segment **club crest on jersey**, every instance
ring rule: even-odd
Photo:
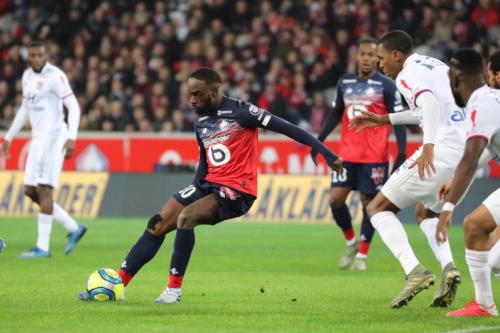
[[[44,84],[43,81],[37,81],[37,86],[36,84],[37,88],[38,89],[42,89]]]
[[[375,94],[375,89],[371,87],[370,87],[365,90],[365,94],[369,97],[373,97]]]
[[[258,107],[254,105],[250,105],[249,110],[252,115],[257,116],[262,113],[262,110],[258,108]]]
[[[225,130],[229,125],[229,124],[226,120],[222,120],[221,122],[220,120],[219,126],[220,130]]]
[[[236,200],[239,196],[240,198],[240,194],[239,194],[233,190],[227,187],[221,187],[219,193],[222,198],[227,198],[231,200]]]
[[[371,177],[375,184],[377,185],[382,183],[384,179],[385,169],[385,167],[375,167],[377,168],[372,168]]]

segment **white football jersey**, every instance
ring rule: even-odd
[[[485,86],[475,90],[470,97],[466,107],[467,115],[467,139],[475,137],[482,137],[488,141],[488,149],[494,158],[498,161],[500,161],[500,90],[493,89],[485,85]]]
[[[67,136],[67,126],[64,121],[63,104],[63,99],[73,95],[73,92],[69,84],[67,77],[63,71],[53,65],[46,63],[40,73],[34,72],[32,68],[27,68],[23,74],[22,80],[23,100],[28,112],[29,119],[32,129],[32,136]]]
[[[417,97],[422,93],[427,92],[431,92],[439,102],[441,106],[440,116],[436,140],[436,144],[442,144],[454,149],[463,150],[466,136],[465,132],[465,113],[464,109],[456,105],[451,89],[448,75],[449,67],[439,60],[431,57],[413,54],[405,60],[402,70],[396,78],[396,84],[399,91],[404,97],[412,111],[416,113],[423,131],[427,130],[422,127],[422,110],[416,105]]]

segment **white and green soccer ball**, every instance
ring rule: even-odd
[[[89,294],[89,299],[95,301],[101,302],[121,300],[119,299],[123,296],[124,288],[123,282],[121,278],[117,272],[112,269],[108,268],[102,268],[93,272],[89,277],[87,284],[87,290]]]

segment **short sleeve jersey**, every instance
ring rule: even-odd
[[[337,89],[337,94],[334,112],[342,112],[342,129],[340,141],[339,155],[346,161],[357,163],[380,163],[387,162],[388,156],[389,135],[391,130],[391,126],[387,125],[366,129],[361,132],[357,132],[348,128],[349,122],[352,118],[360,114],[360,111],[366,111],[378,114],[384,114],[401,111],[403,109],[401,97],[393,81],[379,73],[377,73],[369,79],[361,79],[357,74],[345,74],[338,80]]]
[[[249,103],[226,97],[224,97],[215,115],[201,117],[196,121],[195,130],[200,146],[206,153],[207,173],[205,180],[222,184],[252,195],[257,196],[257,176],[258,158],[257,153],[258,127],[252,118],[266,125],[271,116],[267,112]]]
[[[484,138],[488,143],[488,149],[494,158],[500,162],[500,90],[493,89],[486,86],[484,86],[472,92],[474,93],[470,97],[466,107],[467,115],[467,139],[478,137]]]
[[[431,57],[414,54],[407,58],[404,64],[403,69],[396,78],[396,84],[398,89],[408,103],[411,111],[415,112],[420,120],[420,124],[422,127],[422,111],[418,103],[418,97],[424,93],[432,93],[439,102],[441,107],[439,121],[436,143],[445,145],[453,149],[463,151],[465,143],[465,111],[456,104],[450,87],[448,75],[449,67],[439,60]],[[422,128],[424,132],[427,130]]]
[[[47,62],[40,73],[34,72],[32,68],[28,68],[23,74],[22,80],[23,104],[27,109],[33,137],[42,136],[67,136],[67,126],[64,121],[63,104],[64,99],[74,94],[69,84],[67,76],[58,68],[48,63]]]

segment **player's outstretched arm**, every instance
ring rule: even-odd
[[[334,108],[328,115],[323,126],[320,131],[318,135],[318,140],[322,142],[326,139],[326,138],[331,132],[338,124],[342,118],[342,113],[336,108]],[[310,154],[313,161],[316,165],[316,157],[318,153],[319,152],[311,148],[311,152]]]
[[[17,112],[11,125],[4,138],[4,143],[3,141],[1,152],[6,158],[10,158],[9,152],[10,144],[17,133],[22,129],[26,122],[28,118],[28,111],[25,105],[24,100]]]
[[[480,158],[488,142],[483,137],[475,137],[468,140],[467,141],[464,154],[457,167],[453,181],[446,195],[446,202],[440,217],[436,232],[436,239],[438,243],[446,242],[447,234],[452,221],[452,215],[454,207],[463,195],[472,180]]]

